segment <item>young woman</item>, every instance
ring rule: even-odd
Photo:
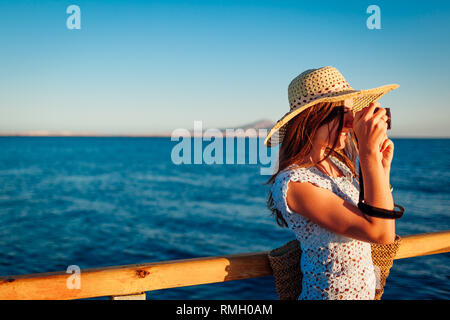
[[[375,269],[372,262],[370,243],[391,244],[395,239],[395,220],[378,218],[367,215],[358,209],[359,189],[355,167],[357,151],[364,181],[364,202],[372,206],[389,210],[395,209],[390,187],[389,178],[394,146],[386,134],[388,118],[385,111],[375,100],[398,85],[390,85],[368,90],[358,91],[351,88],[340,73],[333,66],[324,68],[307,70],[292,81],[288,90],[291,109],[269,133],[265,142],[268,147],[280,143],[278,170],[268,182],[272,184],[267,204],[275,216],[279,225],[288,227],[293,230],[302,247],[301,266],[303,277],[300,299],[373,299],[377,282]]]

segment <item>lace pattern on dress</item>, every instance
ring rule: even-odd
[[[376,281],[374,268],[371,256],[371,248],[370,243],[348,238],[332,232],[318,225],[302,215],[291,210],[287,205],[286,198],[289,182],[308,182],[320,187],[331,191],[346,201],[356,206],[358,201],[359,193],[359,187],[349,168],[335,157],[329,158],[340,168],[344,175],[340,177],[331,177],[325,174],[315,167],[305,168],[294,165],[287,168],[278,174],[272,186],[272,195],[275,208],[281,212],[288,225],[300,242],[302,250],[301,269],[303,273],[302,290],[299,299],[312,299],[316,300],[327,299],[364,299],[373,300],[375,293]]]

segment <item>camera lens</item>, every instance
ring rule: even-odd
[[[386,107],[388,108],[385,108],[386,112],[387,117],[388,115],[387,126],[387,130],[390,130],[391,128],[391,115],[390,108]],[[378,106],[374,111],[375,114],[380,108]]]
[[[390,108],[385,108],[386,110],[386,115],[388,116],[387,125],[387,129],[390,130],[391,128],[391,113]]]

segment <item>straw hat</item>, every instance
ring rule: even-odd
[[[356,90],[349,86],[347,82],[340,72],[335,68],[331,66],[321,68],[306,70],[290,82],[288,89],[288,96],[290,107],[290,111],[283,116],[270,131],[263,143],[268,147],[273,147],[282,142],[285,132],[287,123],[297,115],[306,109],[320,102],[331,102],[342,101],[346,99],[353,98],[353,110],[356,112],[368,106],[371,102],[375,101],[391,90],[395,89],[400,86],[396,84],[387,85],[372,89],[364,90]]]

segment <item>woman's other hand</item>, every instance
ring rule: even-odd
[[[390,171],[392,161],[394,153],[394,143],[386,135],[384,141],[381,146],[380,151],[382,155],[382,163],[383,167],[388,174]]]

